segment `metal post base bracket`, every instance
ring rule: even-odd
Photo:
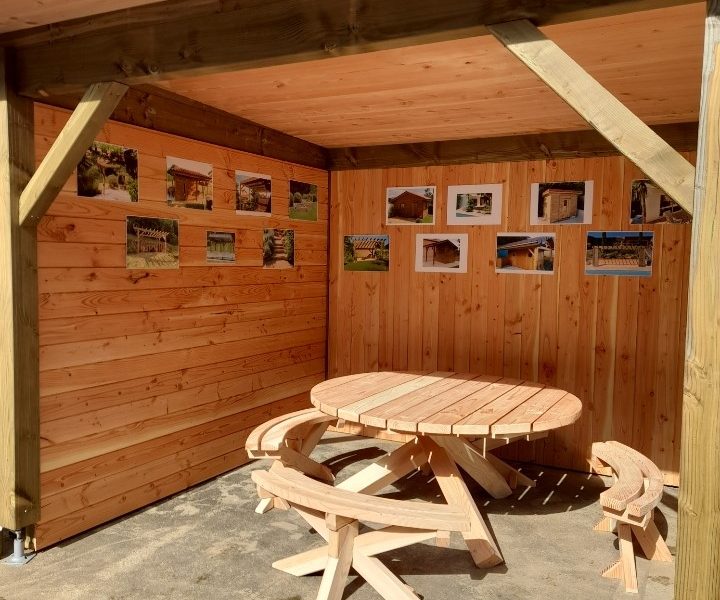
[[[13,553],[0,561],[3,564],[19,566],[27,563],[35,557],[35,553],[26,554],[24,546],[24,534],[23,530],[18,530],[10,533],[14,536],[13,545]]]

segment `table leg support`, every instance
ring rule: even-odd
[[[444,496],[448,504],[461,507],[469,513],[471,524],[469,531],[463,533],[466,544],[476,565],[482,568],[488,568],[501,564],[504,560],[487,527],[456,465],[444,449],[437,444],[431,439],[424,436],[418,439],[428,455],[428,461]]]
[[[462,438],[450,436],[431,436],[434,442],[443,447],[454,461],[459,465],[494,498],[498,499],[507,497],[513,493],[506,480],[487,458],[480,453],[474,446]]]

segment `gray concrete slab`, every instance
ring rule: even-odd
[[[316,575],[298,578],[271,569],[272,561],[321,545],[321,541],[294,512],[272,511],[262,516],[253,512],[258,500],[249,472],[268,463],[255,462],[155,505],[40,553],[25,567],[0,566],[0,600],[144,600],[153,599],[314,600],[321,577]],[[618,581],[601,578],[599,572],[617,558],[617,536],[592,532],[601,512],[596,499],[606,483],[599,477],[528,465],[522,470],[538,481],[537,488],[519,488],[509,499],[493,500],[473,483],[470,487],[504,554],[506,564],[486,571],[475,568],[459,537],[452,537],[450,548],[437,548],[429,542],[380,555],[387,566],[426,599],[491,598],[495,600],[572,599],[615,600],[625,598],[671,600],[674,577],[673,565],[637,559],[640,596],[623,593]],[[393,443],[329,434],[313,455],[331,466],[340,481],[392,447]],[[432,479],[415,473],[383,491],[388,497],[438,499],[440,490]],[[674,553],[676,531],[677,489],[667,488],[655,519]],[[352,574],[344,598],[354,600],[372,600],[380,596],[360,578]],[[3,555],[10,552],[9,542],[4,540]]]

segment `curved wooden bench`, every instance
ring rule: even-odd
[[[603,509],[604,518],[594,527],[595,531],[612,531],[617,523],[620,549],[620,559],[602,572],[603,576],[624,580],[625,590],[629,592],[637,592],[637,579],[632,537],[637,539],[646,557],[650,559],[671,562],[672,557],[653,520],[655,508],[661,499],[663,491],[663,476],[655,464],[639,452],[616,441],[594,443],[592,447],[593,456],[611,467],[616,480],[613,486],[600,494],[600,503]]]
[[[324,569],[317,600],[341,600],[347,576],[351,566],[387,600],[418,599],[412,590],[393,575],[374,555],[436,537],[443,541],[449,531],[466,532],[471,529],[471,520],[467,509],[456,506],[380,498],[336,488],[312,479],[296,470],[275,463],[269,471],[255,470],[251,475],[261,497],[281,498],[291,506],[328,542],[327,546],[276,562],[273,567],[295,575],[302,575]],[[359,535],[359,521],[383,524],[386,528]]]
[[[329,468],[308,457],[330,424],[334,423],[337,419],[327,415],[315,408],[310,408],[279,416],[260,425],[253,430],[248,437],[245,444],[246,451],[251,458],[262,459],[273,459],[319,479],[330,482],[334,481],[334,477]],[[273,501],[262,500],[255,511],[261,513],[266,512],[276,506]],[[279,507],[286,508],[282,503],[278,503]]]

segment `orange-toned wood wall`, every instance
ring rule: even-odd
[[[679,446],[690,226],[686,225],[629,226],[631,180],[641,175],[630,162],[620,157],[334,172],[331,176],[330,301],[328,367],[330,376],[382,369],[475,371],[547,382],[572,391],[584,401],[582,420],[544,441],[511,450],[516,458],[587,471],[591,441],[613,439],[625,442],[652,458],[665,473],[668,484],[678,483]],[[588,276],[584,274],[585,232],[599,230],[651,230],[655,232],[654,266],[651,278]],[[538,181],[589,180],[595,180],[593,225],[529,227],[530,184]],[[495,236],[498,231],[554,231],[557,235],[556,273],[552,275],[495,274]],[[448,185],[504,182],[502,226],[447,226],[446,221],[446,189]],[[448,231],[469,233],[469,268],[467,274],[414,273],[415,234]],[[435,226],[385,226],[385,187],[404,185],[438,185],[438,199]],[[390,272],[343,272],[343,234],[390,234]]]
[[[38,547],[46,546],[245,463],[244,440],[250,429],[271,416],[308,405],[307,390],[325,377],[327,278],[327,172],[256,156],[109,121],[98,139],[138,149],[140,202],[133,204],[77,197],[74,175],[38,227],[40,318],[42,516],[36,530]],[[125,265],[125,215],[169,217],[180,220],[180,270],[126,270]],[[214,168],[214,203],[212,212],[167,207],[165,173],[167,155],[211,163]],[[239,216],[234,214],[234,169],[272,175],[272,216]],[[262,269],[262,228],[277,226],[295,229],[296,268],[287,270]],[[288,220],[288,180],[292,178],[319,185],[319,222]],[[206,265],[205,258],[206,230],[236,231],[236,265]],[[36,106],[36,143],[38,160],[44,155],[69,115],[66,111]]]

